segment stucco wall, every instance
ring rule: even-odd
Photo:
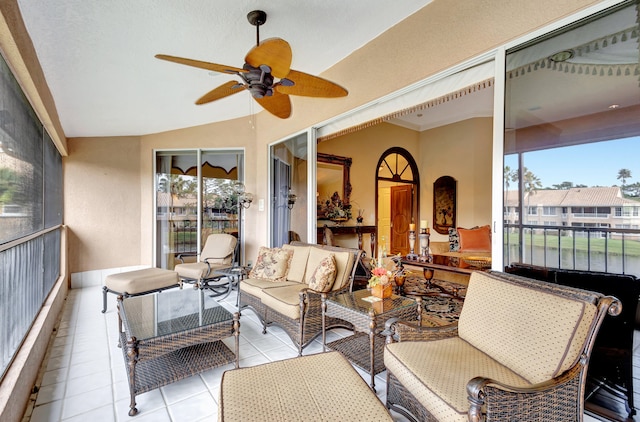
[[[141,204],[150,198],[141,196],[141,185],[145,179],[153,180],[151,174],[140,172],[140,140],[136,137],[120,137],[116,138],[82,139],[72,139],[68,140],[69,156],[63,158],[64,174],[64,188],[65,222],[69,228],[69,266],[71,273],[99,269],[137,265],[141,264],[141,232],[140,228],[141,214]]]
[[[420,136],[420,150],[419,167],[421,171],[421,197],[420,202],[421,218],[429,220],[429,226],[433,227],[433,184],[440,176],[451,176],[456,180],[457,194],[457,205],[456,226],[468,228],[478,225],[491,224],[491,182],[492,160],[492,118],[475,118],[422,132]],[[448,236],[442,235],[431,229],[432,241],[441,241],[448,240]]]

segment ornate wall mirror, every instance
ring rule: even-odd
[[[345,206],[350,203],[351,186],[350,179],[350,169],[352,162],[352,158],[322,153],[317,153],[317,200],[319,209],[322,204],[331,199],[336,191]],[[317,218],[323,218],[319,214]]]

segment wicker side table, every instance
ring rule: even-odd
[[[322,333],[323,351],[327,348],[341,352],[354,364],[371,375],[370,386],[375,392],[375,375],[385,370],[383,357],[385,338],[379,334],[382,330],[386,321],[390,318],[397,318],[412,321],[420,321],[422,305],[419,297],[415,299],[394,295],[386,299],[372,298],[370,293],[367,289],[333,296],[322,295],[322,312],[323,328]],[[325,320],[328,317],[334,317],[350,322],[354,327],[354,334],[327,344]]]
[[[135,400],[136,395],[149,391],[227,363],[235,362],[235,368],[239,367],[239,313],[232,314],[212,299],[205,305],[204,295],[202,289],[182,289],[143,296],[126,298],[118,296],[119,340],[126,366],[131,398],[129,416],[135,416],[138,412]],[[221,340],[235,335],[235,352],[231,351]]]

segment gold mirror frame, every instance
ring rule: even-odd
[[[352,189],[350,178],[350,169],[352,162],[352,158],[348,157],[338,156],[319,152],[317,155],[317,161],[323,163],[334,164],[342,166],[343,171],[342,178],[342,192],[338,192],[341,196],[344,205],[348,205],[350,202],[350,197]]]

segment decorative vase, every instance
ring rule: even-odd
[[[393,291],[393,287],[392,283],[388,283],[383,285],[381,284],[376,285],[371,288],[371,294],[376,297],[384,299],[389,297],[391,296]]]
[[[396,286],[397,284],[398,290],[398,294],[401,295],[403,294],[403,287],[405,282],[406,276],[403,274],[399,274],[401,275],[396,275],[394,278]]]

